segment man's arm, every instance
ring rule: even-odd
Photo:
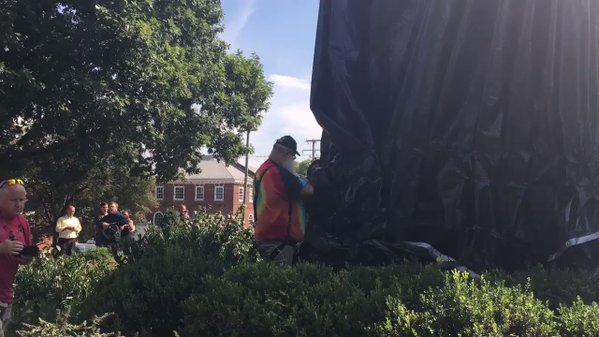
[[[314,195],[314,187],[311,182],[307,181],[306,180],[302,187],[300,194],[303,198],[305,198],[310,197]]]
[[[60,233],[61,232],[66,229],[66,226],[63,221],[63,219],[62,217],[58,219],[56,226],[56,232]]]
[[[77,222],[74,229],[78,235],[82,230],[82,227],[79,219],[77,217]]]

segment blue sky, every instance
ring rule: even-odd
[[[312,138],[320,138],[321,128],[316,122],[309,108],[310,85],[318,11],[318,0],[222,0],[225,17],[225,31],[221,37],[230,44],[232,52],[240,48],[246,55],[254,52],[260,56],[266,77],[274,84],[274,94],[271,100],[271,109],[265,113],[262,125],[258,131],[253,133],[250,140],[255,149],[255,154],[250,159],[250,166],[258,166],[269,153],[275,138],[289,133],[297,140],[300,151],[309,147],[304,140]]]

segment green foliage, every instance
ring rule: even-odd
[[[103,324],[108,320],[112,318],[113,314],[106,314],[92,319],[90,325],[86,320],[80,324],[74,324],[69,322],[70,316],[68,310],[60,313],[55,323],[49,322],[43,319],[39,318],[37,324],[24,324],[25,329],[17,331],[18,335],[22,337],[119,337],[120,333],[103,333],[101,330]]]
[[[555,309],[562,303],[571,303],[577,300],[578,297],[587,302],[595,301],[599,300],[599,288],[591,270],[552,269],[548,270],[539,265],[529,270],[508,274],[496,272],[492,276],[493,278],[506,280],[508,284],[513,285],[525,283],[530,283],[530,289],[538,298],[549,302],[550,306]]]
[[[586,304],[578,297],[575,302],[569,307],[563,304],[560,304],[558,320],[558,328],[561,336],[566,337],[586,337],[599,336],[599,305],[595,302],[589,305]]]
[[[315,265],[301,265],[296,268],[283,268],[270,264],[262,263],[235,267],[220,277],[211,277],[206,282],[206,288],[202,293],[192,296],[185,304],[185,318],[183,334],[187,336],[363,336],[365,323],[382,320],[385,288],[382,280],[372,274],[368,284],[360,284],[351,272],[345,271],[336,272],[332,269]]]
[[[303,264],[290,268],[260,261],[251,242],[252,232],[243,228],[240,219],[229,219],[220,215],[201,214],[191,222],[180,222],[176,216],[167,216],[165,229],[152,228],[143,240],[124,244],[125,262],[118,267],[105,250],[73,257],[39,261],[22,269],[18,281],[15,322],[33,324],[25,326],[30,336],[52,335],[60,331],[85,331],[92,337],[100,326],[107,331],[125,330],[128,335],[157,336],[174,336],[178,330],[182,336],[358,336],[599,336],[599,309],[596,285],[585,271],[545,271],[538,267],[527,273],[504,274],[497,272],[484,274],[481,280],[471,280],[467,274],[441,271],[434,267],[411,263],[378,267],[355,267],[339,270],[315,264]],[[90,322],[107,312],[114,313],[114,322],[86,325],[82,322],[86,319]],[[74,323],[55,313],[73,305]],[[571,296],[577,292],[583,294],[578,298]]]
[[[230,162],[246,152],[239,130],[256,127],[272,93],[271,85],[265,79],[257,56],[227,55],[227,45],[219,38],[223,16],[220,0],[163,0],[103,1],[9,0],[0,2],[0,159],[0,176],[20,176],[30,180],[32,205],[48,226],[58,218],[65,204],[74,201],[83,193],[91,197],[107,178],[118,176],[119,188],[128,188],[131,177],[146,178],[155,174],[160,181],[168,181],[177,176],[182,168],[189,172],[197,171],[203,149]],[[105,192],[124,198],[116,189]]]
[[[597,304],[586,305],[580,301],[571,306],[564,305],[558,310],[553,310],[544,302],[536,298],[527,284],[508,286],[502,281],[491,281],[484,277],[479,281],[473,280],[466,274],[456,272],[443,275],[440,271],[415,265],[390,266],[374,268],[357,268],[341,271],[314,265],[301,265],[296,268],[283,268],[268,264],[253,264],[233,267],[221,277],[209,277],[204,292],[192,296],[185,304],[184,336],[408,336],[597,336],[597,320],[592,321],[599,313]]]
[[[252,244],[252,232],[243,228],[240,219],[227,220],[223,215],[202,214],[196,218],[194,222],[187,224],[178,221],[176,217],[167,217],[168,231],[163,231],[156,228],[149,231],[143,240],[129,243],[125,248],[128,262],[112,275],[102,282],[94,297],[90,298],[86,304],[91,313],[116,312],[128,331],[146,331],[158,336],[167,336],[180,326],[183,315],[180,304],[188,298],[190,294],[202,290],[204,278],[209,275],[219,275],[232,266],[245,261],[257,261],[257,255]]]
[[[472,280],[465,274],[456,272],[447,275],[444,287],[430,289],[421,295],[419,303],[411,308],[402,303],[402,299],[397,297],[390,297],[387,302],[389,312],[385,321],[375,327],[376,335],[383,336],[544,336],[557,336],[554,326],[554,314],[545,304],[534,297],[527,287],[518,286],[514,287],[508,287],[500,283],[493,284],[483,277],[479,282]]]
[[[117,267],[111,254],[105,248],[93,251],[68,257],[62,257],[55,259],[38,259],[20,269],[16,281],[17,286],[16,291],[15,305],[13,309],[14,320],[18,322],[33,322],[38,318],[55,321],[57,312],[66,306],[72,304],[75,315],[79,312],[78,301],[93,294],[99,282]]]
[[[155,179],[144,177],[132,177],[126,172],[112,168],[102,169],[102,175],[98,172],[91,175],[86,182],[87,187],[72,197],[68,202],[73,204],[77,207],[76,215],[82,223],[82,231],[79,237],[79,242],[84,242],[93,237],[95,232],[95,224],[100,202],[117,201],[120,205],[121,210],[129,210],[136,222],[144,221],[147,214],[154,210],[157,203],[154,195],[155,185]],[[33,196],[33,200],[28,204],[28,208],[36,210],[35,214],[31,217],[30,222],[35,228],[36,232],[53,232],[57,215],[64,215],[63,209],[66,202],[62,198],[70,192],[62,187],[51,186],[49,182],[42,182],[28,184],[27,189]]]
[[[307,178],[307,172],[309,167],[313,160],[309,159],[308,159],[298,163],[295,169],[296,172],[301,176],[305,178],[306,176]]]

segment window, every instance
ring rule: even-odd
[[[198,201],[204,201],[204,186],[196,186],[195,195],[195,200]]]
[[[238,198],[239,202],[243,202],[244,200],[244,187],[240,187],[239,190],[239,194]]]
[[[215,186],[214,195],[214,201],[224,201],[224,195],[225,193],[224,186]]]
[[[248,216],[248,220],[251,222],[255,221],[254,220],[254,218],[253,214],[250,213]]]
[[[163,221],[164,215],[164,214],[160,212],[156,212],[155,214],[154,212],[152,223],[156,226],[161,226]]]
[[[156,199],[159,200],[163,200],[164,198],[164,186],[157,186],[156,189]]]
[[[248,201],[249,203],[253,202],[253,189],[252,187],[248,187]]]
[[[174,200],[180,201],[185,199],[185,190],[184,186],[175,186],[174,189]]]

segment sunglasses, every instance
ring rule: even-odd
[[[21,179],[9,179],[1,182],[0,183],[0,188],[4,187],[5,186],[12,186],[19,185],[23,186],[24,185],[24,181]]]

